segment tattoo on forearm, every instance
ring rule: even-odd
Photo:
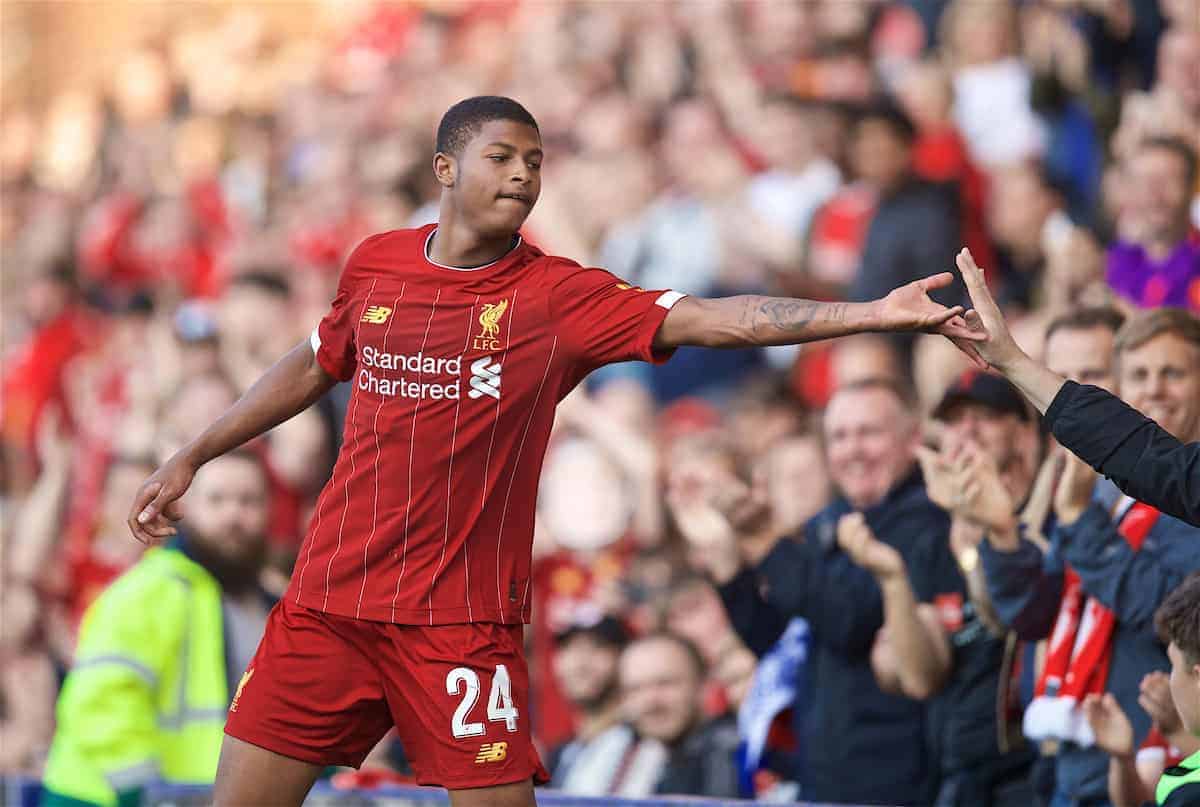
[[[793,300],[784,298],[752,297],[745,308],[754,310],[751,316],[752,326],[756,332],[763,327],[771,327],[791,334],[802,334],[813,321],[844,322],[846,314],[847,303],[828,303],[806,300]],[[742,316],[744,322],[748,312],[745,309]]]

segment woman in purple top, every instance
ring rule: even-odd
[[[1180,242],[1164,261],[1155,261],[1141,245],[1119,241],[1108,250],[1107,282],[1116,293],[1144,308],[1165,307],[1181,307],[1200,313],[1200,241],[1190,239]]]

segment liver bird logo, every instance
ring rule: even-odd
[[[506,310],[508,305],[508,300],[503,300],[498,303],[492,304],[484,304],[478,319],[481,329],[480,337],[495,337],[499,332],[499,322]]]
[[[242,692],[246,685],[254,674],[254,668],[249,668],[244,673],[238,685],[233,699],[231,704],[230,711],[233,712],[237,711],[238,706]]]

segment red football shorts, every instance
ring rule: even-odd
[[[225,730],[231,736],[283,755],[320,765],[359,766],[367,754],[394,725],[420,784],[459,789],[514,783],[534,777],[539,785],[549,778],[532,743],[528,707],[529,677],[522,650],[522,625],[475,623],[427,627],[358,620],[310,610],[285,599],[272,609],[262,641],[233,698]]]

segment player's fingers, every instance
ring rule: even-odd
[[[964,320],[969,328],[973,330],[987,335],[988,333],[986,326],[983,321],[982,317],[976,309],[969,309],[964,315]]]
[[[988,337],[987,333],[971,326],[960,316],[944,318],[938,325],[935,332],[953,339],[962,339],[968,341],[986,341]]]
[[[953,283],[954,277],[952,273],[948,272],[944,272],[920,279],[916,281],[922,290],[927,291],[945,287]]]
[[[146,524],[158,515],[165,503],[163,495],[164,486],[162,482],[153,482],[142,489],[135,500],[135,508],[137,523]]]
[[[176,499],[170,502],[163,508],[162,513],[169,521],[180,521],[183,515],[180,500]]]
[[[155,498],[162,488],[162,483],[158,481],[144,484],[137,492],[131,507],[129,518],[145,524],[153,515],[155,510],[152,504]]]

